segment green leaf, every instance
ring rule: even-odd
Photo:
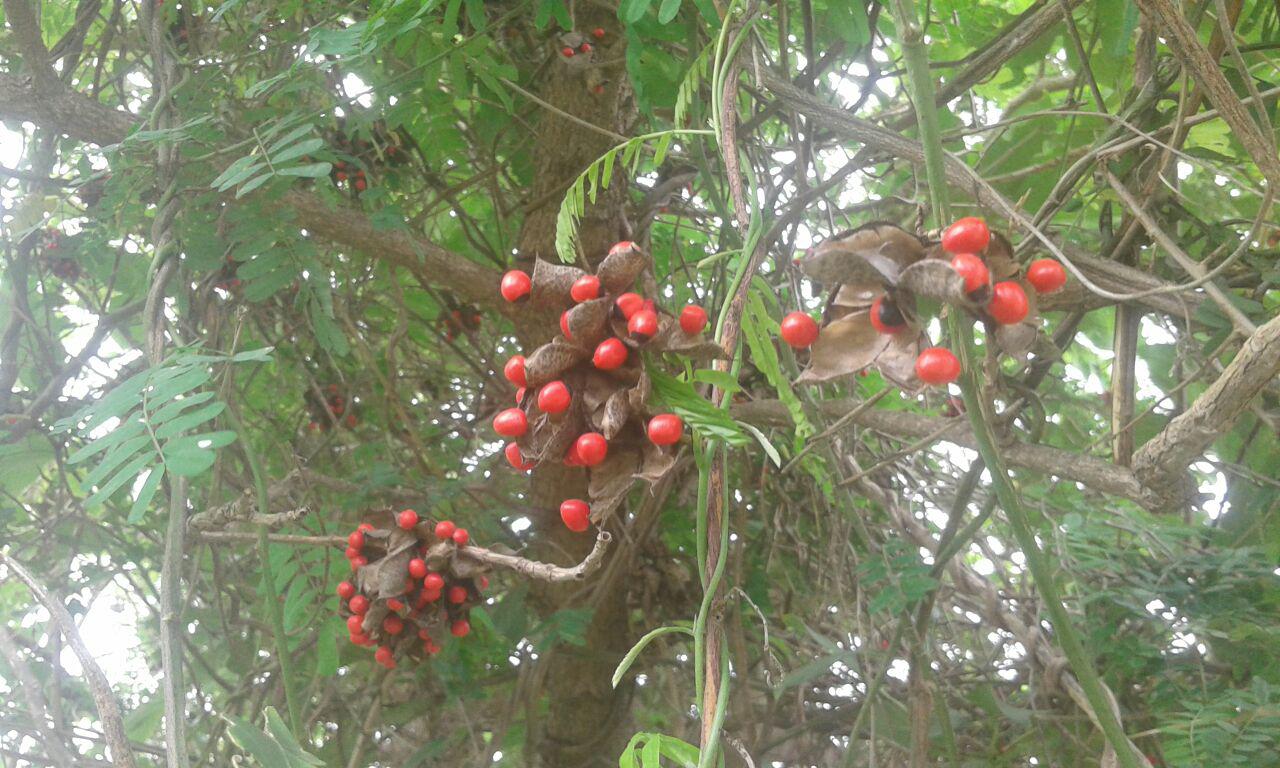
[[[12,495],[19,495],[39,477],[40,470],[54,460],[54,450],[48,439],[33,432],[25,436],[21,442],[10,444],[0,444],[0,466],[4,467],[0,474],[0,488]]]
[[[682,0],[663,0],[658,13],[658,20],[660,24],[665,25],[671,22],[677,16],[682,4]]]
[[[137,497],[131,507],[128,517],[127,522],[134,525],[141,520],[155,495],[165,472],[165,465],[159,465],[150,469],[150,473],[139,490]]]
[[[211,468],[216,459],[215,451],[194,447],[185,447],[165,452],[163,458],[168,469],[178,476],[189,477],[197,475]]]
[[[692,637],[693,633],[691,629],[685,626],[672,625],[660,627],[650,631],[640,638],[627,653],[615,669],[611,681],[612,686],[616,688],[622,678],[638,657],[641,652],[652,642],[663,635],[679,632],[686,634]]]
[[[144,453],[125,466],[103,485],[90,497],[85,502],[85,507],[91,509],[103,503],[127,482],[131,480],[158,457],[154,450],[149,450]]]
[[[157,440],[166,440],[205,423],[219,415],[225,408],[225,403],[215,402],[207,406],[181,416],[157,427],[154,431]]]
[[[330,174],[332,166],[329,162],[318,162],[305,165],[282,168],[276,171],[276,175],[288,177],[319,178],[326,177]]]
[[[624,0],[619,7],[618,16],[625,24],[634,24],[642,19],[649,9],[653,0]]]
[[[240,187],[235,194],[235,198],[239,199],[260,187],[272,178],[273,174],[264,174],[249,181]]]

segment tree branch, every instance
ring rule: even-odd
[[[54,598],[46,587],[24,566],[0,549],[0,564],[6,565],[30,590],[35,597],[47,610],[53,623],[66,639],[82,668],[100,718],[113,763],[122,768],[136,768],[137,764],[126,734],[121,709],[103,672],[85,645],[70,614],[62,602]]]
[[[1013,466],[1078,482],[1094,490],[1127,499],[1149,509],[1157,509],[1158,503],[1129,470],[1090,456],[1040,445],[1015,442],[1004,451],[1008,463]],[[917,440],[933,435],[942,427],[946,427],[949,420],[909,412],[870,409],[851,419],[853,423],[902,440]],[[760,400],[734,405],[731,410],[734,418],[759,426],[788,426],[792,423],[785,405],[775,400]],[[859,403],[851,400],[819,401],[818,406],[827,417],[845,416],[856,408]],[[966,426],[958,426],[947,435],[946,441],[975,450],[977,445],[971,429]]]
[[[1195,487],[1186,473],[1187,468],[1216,440],[1228,431],[1253,398],[1280,373],[1280,317],[1276,317],[1257,329],[1245,342],[1235,357],[1223,372],[1185,412],[1175,418],[1157,435],[1145,443],[1135,454],[1133,462],[1134,474],[1157,497],[1159,507],[1168,511],[1170,507],[1180,508],[1195,494]]]

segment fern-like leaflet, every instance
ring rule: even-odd
[[[82,483],[97,490],[85,501],[85,507],[99,506],[129,482],[145,475],[129,514],[129,522],[137,522],[142,517],[166,473],[187,477],[201,474],[213,465],[216,449],[234,442],[235,432],[226,430],[186,434],[213,421],[225,408],[224,403],[214,401],[214,392],[200,391],[213,377],[212,364],[270,360],[267,347],[229,356],[199,354],[188,348],[177,351],[160,365],[142,371],[119,383],[108,394],[55,425],[59,431],[76,431],[90,438],[90,442],[70,455],[67,462],[75,466],[101,454],[100,460]]]
[[[557,253],[564,263],[573,263],[576,259],[579,222],[589,200],[593,205],[600,191],[609,188],[618,159],[633,177],[637,172],[641,156],[641,150],[647,142],[655,140],[653,165],[660,165],[665,158],[673,139],[678,135],[712,135],[708,130],[667,130],[635,137],[610,149],[581,173],[570,186],[562,202],[557,218],[555,243]]]

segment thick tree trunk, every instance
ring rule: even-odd
[[[625,68],[625,40],[617,26],[616,13],[593,5],[578,4],[575,26],[592,49],[593,64],[587,67],[580,51],[571,60],[559,55],[547,69],[537,95],[551,107],[541,109],[534,146],[535,173],[519,241],[518,261],[528,268],[535,258],[558,262],[555,248],[556,218],[566,189],[580,173],[618,142],[613,138],[554,112],[562,112],[616,134],[627,134],[633,111]],[[597,590],[594,582],[536,586],[532,598],[543,613],[572,608],[594,608],[583,647],[541,648],[540,675],[547,703],[545,715],[530,731],[530,749],[545,768],[614,765],[628,735],[629,688],[612,688],[610,676],[632,641],[627,612],[627,578],[613,580],[611,589]],[[534,472],[531,493],[538,559],[562,563],[578,562],[590,549],[595,536],[569,532],[559,519],[558,507],[565,498],[586,498],[586,471],[547,465]],[[625,232],[626,179],[618,177],[582,217],[579,240],[583,257],[590,263],[598,262]],[[548,339],[557,330],[553,327],[522,327],[517,318],[517,329],[528,350]],[[602,40],[590,34],[596,27],[607,31]]]

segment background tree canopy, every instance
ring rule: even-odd
[[[283,766],[1178,766],[1280,766],[1280,381],[1277,101],[1280,91],[1280,5],[1266,0],[222,0],[4,0],[0,47],[0,248],[0,766]],[[389,554],[355,578],[342,550],[361,521],[375,547],[399,547],[393,512],[416,510],[426,544],[437,520],[468,529],[465,547],[442,541],[425,559],[465,587],[423,649],[397,652],[394,670],[348,639],[351,603],[334,595],[341,581],[398,585]],[[696,303],[711,319],[699,342],[672,334],[629,354],[634,395],[613,399],[556,327],[567,277],[596,270],[618,240],[644,253],[634,288],[669,314]],[[593,382],[595,417],[632,432],[646,459],[584,468],[545,458],[565,430],[520,448],[541,459],[529,474],[512,467],[491,423],[516,394],[503,369],[548,343]],[[1070,278],[1017,326],[998,326],[948,280],[873,269],[893,248],[926,249],[960,216],[983,216],[998,235],[986,258],[1014,281],[1037,258],[1060,261]],[[912,318],[965,366],[955,385],[921,388],[910,378],[918,338],[864,331],[871,294],[918,297]],[[796,350],[778,341],[780,319],[797,309],[824,319],[818,346]],[[680,414],[683,439],[665,450],[644,441],[643,415]],[[533,301],[504,302],[498,282],[510,268],[535,273]],[[570,497],[592,502],[591,532],[570,531],[558,509]]]

